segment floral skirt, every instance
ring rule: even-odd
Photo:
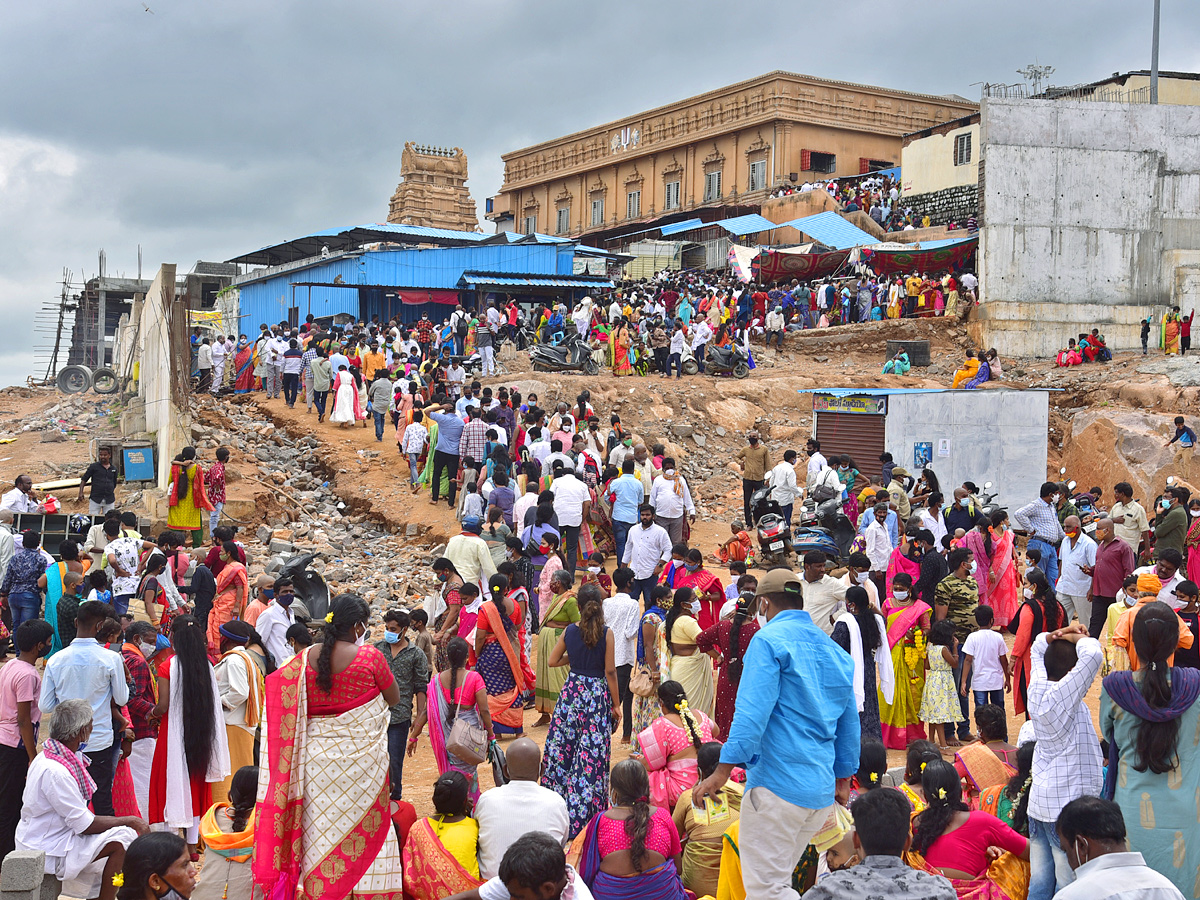
[[[560,794],[567,802],[570,824],[570,838],[574,838],[595,815],[607,809],[609,804],[609,770],[612,728],[611,697],[606,679],[572,674],[568,677],[555,706],[545,745],[542,785]]]

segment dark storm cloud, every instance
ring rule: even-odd
[[[204,3],[142,0],[58,0],[52,3],[4,3],[0,45],[0,261],[0,306],[7,324],[29,335],[34,309],[53,295],[63,267],[94,274],[96,249],[107,248],[110,272],[133,274],[139,242],[150,273],[160,261],[176,261],[184,272],[198,259],[222,259],[271,242],[325,228],[384,220],[405,140],[463,147],[470,158],[470,186],[478,207],[501,187],[503,153],[775,69],[925,92],[978,97],[977,81],[1019,81],[1014,70],[1036,59],[1056,66],[1053,84],[1082,82],[1149,65],[1149,2],[1011,3],[999,7],[963,0],[921,0],[898,7],[877,2],[743,4],[657,0],[595,4],[511,0],[420,2],[413,0],[214,0]],[[1200,69],[1200,26],[1188,0],[1163,0],[1163,69]],[[0,385],[25,380],[29,357],[10,354],[0,347]]]

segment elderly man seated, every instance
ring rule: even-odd
[[[46,873],[63,880],[63,894],[73,897],[113,900],[117,893],[112,877],[122,870],[126,848],[138,835],[148,833],[147,824],[137,817],[96,816],[87,807],[96,786],[88,773],[86,760],[79,751],[92,731],[93,710],[87,700],[73,699],[59,704],[53,712],[49,729],[50,737],[29,767],[20,821],[15,834],[16,850],[44,851]]]

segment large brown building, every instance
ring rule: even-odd
[[[977,112],[979,105],[954,95],[935,96],[826,80],[779,71],[504,155],[505,175],[501,193],[488,201],[487,216],[498,229],[575,236],[608,237],[670,215],[705,210],[704,220],[755,210],[772,188],[784,182],[800,182],[828,176],[851,176],[900,164],[902,135]]]
[[[387,222],[392,223],[471,231],[479,231],[475,204],[465,183],[468,177],[467,157],[461,148],[440,148],[421,146],[407,141],[402,152],[401,165],[401,180],[390,202]]]

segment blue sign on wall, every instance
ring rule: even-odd
[[[126,482],[137,481],[156,481],[156,471],[153,445],[131,447],[127,446],[122,448],[124,478]]]

